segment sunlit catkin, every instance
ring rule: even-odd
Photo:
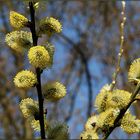
[[[49,53],[45,47],[43,46],[35,46],[31,48],[30,49],[28,53],[28,57],[30,64],[37,68],[43,69],[51,65],[49,64],[50,60],[50,57]]]
[[[38,117],[39,111],[39,109],[38,102],[33,100],[34,99],[28,98],[21,100],[20,105],[19,103],[21,111],[22,112],[24,117],[27,118],[32,118],[30,117],[35,118],[37,115]]]
[[[28,19],[22,15],[14,11],[10,11],[10,22],[11,26],[15,28],[16,29],[20,29],[27,26],[28,24]]]
[[[37,83],[37,79],[35,74],[32,72],[27,70],[23,70],[18,73],[17,74],[14,79],[14,82],[16,86],[20,88],[24,88],[27,89],[32,87]]]
[[[129,134],[138,133],[140,132],[140,120],[136,119],[136,117],[134,116],[129,112],[125,114],[121,122],[121,127],[125,132]]]
[[[138,83],[140,83],[140,58],[136,59],[132,62],[132,63],[129,69],[128,75],[128,79],[129,81],[137,84]]]
[[[32,45],[32,36],[30,32],[24,31],[13,31],[7,34],[6,35],[5,41],[9,47],[10,47],[14,50],[18,52],[23,52],[23,50],[31,47]]]
[[[52,17],[47,17],[43,19],[40,21],[39,29],[39,33],[48,34],[49,36],[53,34],[54,33],[60,33],[62,30],[62,26],[60,22],[56,19]]]
[[[58,82],[50,82],[52,83],[48,83],[43,86],[43,92],[45,99],[52,101],[56,101],[62,98],[66,95],[66,89],[64,85]]]

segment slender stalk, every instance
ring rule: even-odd
[[[124,49],[123,50],[124,44],[124,26],[126,21],[125,12],[125,3],[126,5],[125,1],[120,2],[122,3],[122,10],[121,14],[122,16],[122,20],[120,26],[120,49],[118,54],[118,58],[116,67],[116,71],[114,72],[112,81],[110,89],[110,91],[114,91],[113,90],[117,82],[117,77],[120,71],[120,67],[121,59],[122,58]],[[103,139],[104,139],[104,140],[108,138],[108,137],[116,127],[120,126],[120,122],[125,113],[132,103],[132,101],[135,97],[133,97],[134,96],[138,93],[136,93],[135,92],[131,99],[132,99],[128,105],[127,104],[126,108],[124,108],[121,110],[120,111],[119,115],[117,117],[114,122],[114,126],[110,127],[108,131],[106,133]]]
[[[35,26],[36,28],[35,21],[35,11],[33,5],[33,3],[31,2],[29,2],[30,11],[31,23],[30,29],[32,34],[33,44],[35,47],[37,45],[38,37],[36,34],[36,30]]]
[[[122,12],[121,13],[122,17],[122,21],[120,25],[120,49],[118,55],[117,65],[116,66],[116,70],[113,75],[113,80],[112,81],[110,90],[112,91],[114,88],[117,82],[117,77],[120,71],[120,65],[123,54],[124,48],[124,26],[126,21],[125,12],[125,1],[122,1]]]
[[[36,68],[36,72],[37,78],[38,83],[37,83],[36,87],[38,95],[39,107],[39,120],[41,132],[40,131],[41,135],[41,139],[45,139],[45,135],[44,122],[44,113],[43,109],[44,111],[43,105],[44,99],[42,94],[41,83],[41,73],[39,68]],[[35,11],[33,5],[33,3],[31,2],[29,2],[30,13],[31,19],[31,24],[30,28],[32,35],[33,41],[33,45],[36,46],[37,46],[38,38],[37,34],[36,33],[35,18]]]
[[[118,54],[118,58],[116,67],[116,71],[114,72],[112,81],[110,89],[111,92],[113,90],[117,82],[117,77],[120,71],[120,67],[121,59],[122,58],[124,49],[123,50],[124,44],[124,26],[126,21],[125,12],[125,3],[126,5],[125,1],[120,2],[122,3],[122,11],[121,13],[122,17],[122,21],[120,25],[120,49]],[[132,103],[132,101],[135,97],[130,98],[132,99],[128,105],[120,111],[120,113],[117,117],[114,122],[114,126],[110,127],[108,131],[106,133],[103,139],[104,139],[104,140],[108,138],[108,137],[112,132],[114,129],[120,125],[120,121],[124,115],[125,113]],[[134,95],[138,93],[136,93],[135,92],[133,96],[136,96]]]
[[[121,11],[122,16],[122,20],[120,28],[121,30],[121,40],[120,51],[118,55],[118,61],[116,69],[116,72],[114,73],[113,80],[111,86],[111,90],[110,88],[111,92],[115,86],[118,73],[119,73],[120,68],[120,64],[123,53],[124,39],[124,25],[126,20],[125,13],[125,1],[122,1],[122,13]],[[112,132],[116,127],[120,126],[121,122],[122,119],[126,112],[132,104],[134,102],[135,98],[139,92],[140,90],[140,83],[138,83],[136,88],[133,94],[132,93],[131,99],[127,106],[122,109],[121,109],[119,114],[115,120],[114,122],[114,126],[110,127],[108,131],[106,133],[103,139],[104,140],[106,140]]]

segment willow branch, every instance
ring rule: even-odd
[[[110,88],[111,92],[115,86],[117,78],[117,76],[120,70],[120,64],[123,53],[124,39],[124,25],[126,20],[125,13],[125,3],[126,5],[125,1],[122,1],[122,13],[121,11],[122,17],[122,21],[120,26],[121,32],[121,38],[120,51],[118,55],[118,60],[116,68],[116,71],[113,76],[113,80],[111,86],[111,90]],[[120,122],[123,117],[128,109],[134,101],[134,100],[136,96],[139,92],[140,88],[140,84],[138,84],[134,92],[131,97],[131,99],[127,106],[122,109],[121,109],[119,114],[115,120],[114,122],[114,126],[110,127],[106,134],[105,133],[104,140],[107,139],[112,132],[116,127],[120,126]]]
[[[118,122],[119,124],[121,120],[126,112],[133,102],[137,94],[139,93],[140,89],[140,84],[138,84],[134,92],[131,97],[131,99],[127,106],[121,110],[119,115],[117,117],[114,122],[114,126],[109,128],[109,129],[104,138],[104,140],[108,138],[108,137],[117,126],[118,128]]]
[[[114,88],[117,82],[117,77],[120,71],[120,67],[121,59],[122,58],[124,49],[123,50],[124,44],[124,26],[126,21],[125,12],[125,1],[122,1],[122,12],[121,13],[122,17],[122,21],[120,25],[120,35],[121,33],[120,38],[120,49],[118,55],[118,59],[116,67],[116,70],[113,75],[113,80],[112,81],[110,90],[112,91]]]
[[[45,135],[44,122],[44,112],[43,105],[44,99],[42,94],[41,83],[41,70],[38,68],[36,68],[37,80],[38,82],[36,86],[37,91],[38,95],[39,107],[39,120],[41,132],[40,131],[41,135],[41,138],[44,139],[45,139]],[[31,24],[30,29],[32,34],[33,44],[35,46],[37,46],[38,38],[37,34],[36,33],[35,18],[35,11],[33,5],[33,3],[31,2],[29,2],[30,12],[31,20]]]

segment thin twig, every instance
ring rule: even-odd
[[[38,95],[39,107],[39,120],[41,132],[40,131],[41,135],[41,138],[44,139],[45,139],[45,135],[44,122],[44,114],[43,103],[44,99],[42,94],[41,83],[41,72],[39,68],[36,68],[37,80],[38,82],[36,86],[37,91]],[[30,28],[32,35],[33,41],[33,45],[36,46],[37,46],[38,37],[36,33],[35,18],[35,11],[33,5],[33,3],[31,2],[29,2],[30,12],[31,20],[31,24]]]
[[[140,101],[140,98],[135,98],[133,101],[133,102],[138,101]]]
[[[120,64],[123,53],[124,39],[124,25],[126,20],[125,13],[125,3],[126,5],[125,1],[122,1],[122,13],[121,11],[122,16],[122,20],[120,28],[121,30],[121,40],[120,51],[118,55],[118,60],[117,64],[116,71],[113,76],[113,79],[110,90],[112,91],[115,86],[117,80],[117,76],[120,70]],[[103,140],[107,139],[112,132],[116,127],[120,126],[120,122],[123,117],[128,109],[134,101],[136,96],[139,92],[140,88],[140,85],[139,82],[134,92],[131,97],[131,99],[127,106],[122,109],[121,109],[119,114],[115,120],[114,122],[114,126],[110,127],[106,134],[105,135],[103,139],[105,139]]]
[[[113,75],[113,80],[112,81],[110,90],[112,91],[114,88],[117,82],[117,77],[120,71],[120,67],[121,59],[123,54],[124,48],[123,50],[124,44],[124,26],[126,21],[125,12],[125,1],[122,1],[122,12],[121,13],[122,17],[122,21],[120,25],[120,35],[121,33],[120,38],[120,49],[118,55],[118,59],[116,67],[116,70]]]

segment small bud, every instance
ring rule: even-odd
[[[125,8],[126,2],[124,1],[122,1],[122,7]]]
[[[121,40],[124,40],[124,36],[121,36]]]
[[[121,23],[121,28],[124,28],[124,23]]]
[[[124,17],[123,20],[126,21],[126,17]]]
[[[116,83],[115,79],[113,82],[112,80],[112,84],[116,84]]]
[[[124,15],[124,12],[122,10],[121,15]]]
[[[39,8],[39,2],[37,2],[34,4],[34,8],[37,9]]]
[[[121,54],[121,53],[119,53],[118,55],[120,58]]]

